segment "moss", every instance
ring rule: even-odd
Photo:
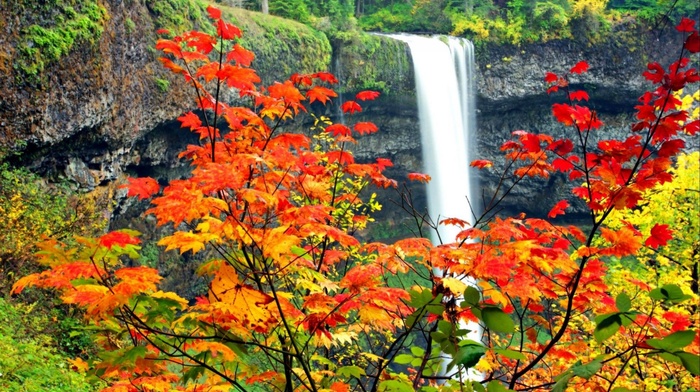
[[[160,92],[166,93],[169,89],[170,83],[168,80],[160,78],[156,78],[155,81],[157,87]]]
[[[330,69],[332,49],[330,43],[325,34],[303,24],[283,18],[216,4],[220,8],[224,11],[224,17],[239,27],[244,32],[240,44],[256,53],[256,60],[254,66],[265,83],[270,83],[287,79],[292,73],[311,73]]]
[[[405,95],[411,95],[413,90],[412,81],[412,65],[406,46],[403,42],[386,37],[356,32],[342,37],[334,42],[336,64],[336,72],[341,81],[341,92],[349,92],[370,89],[394,96]]]
[[[200,0],[161,0],[157,1],[149,1],[145,3],[149,10],[154,16],[154,22],[157,29],[166,29],[176,34],[186,31],[196,29],[200,29],[207,24],[204,19],[207,3]]]
[[[103,30],[103,24],[108,18],[106,9],[93,0],[52,0],[41,2],[23,0],[18,8],[14,9],[27,27],[20,31],[17,56],[15,66],[22,74],[17,76],[31,80],[39,80],[38,75],[50,64],[58,60],[70,52],[75,44],[79,42],[85,42],[93,44],[99,39]]]

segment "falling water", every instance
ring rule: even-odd
[[[432,179],[427,188],[429,214],[435,221],[454,216],[471,222],[476,212],[472,209],[476,207],[472,191],[474,182],[469,174],[469,139],[475,132],[475,110],[473,88],[474,72],[473,45],[469,41],[452,37],[427,37],[403,35],[395,35],[394,38],[407,42],[413,59],[423,154],[424,170]],[[440,226],[438,233],[432,239],[434,243],[453,242],[460,229],[455,226]],[[480,340],[482,332],[477,324],[470,324],[465,327],[472,331],[467,337],[474,340]],[[472,378],[481,378],[477,373],[471,373]],[[465,283],[474,284],[473,280],[466,278]]]

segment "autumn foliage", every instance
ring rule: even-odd
[[[164,66],[183,77],[195,92],[197,109],[178,118],[182,125],[201,139],[180,154],[193,168],[190,176],[162,187],[152,178],[128,179],[129,196],[152,199],[148,213],[155,216],[159,225],[173,224],[175,231],[158,242],[167,250],[210,255],[197,272],[210,278],[207,294],[191,300],[158,289],[161,278],[155,269],[132,265],[139,252],[138,233],[124,229],[96,238],[78,238],[78,249],[53,240],[42,244],[38,257],[48,270],[18,280],[15,293],[30,285],[58,289],[64,302],[84,307],[87,319],[100,333],[101,356],[77,364],[110,383],[108,391],[260,391],[411,391],[575,389],[586,390],[643,390],[648,383],[698,389],[700,337],[691,307],[697,296],[682,281],[660,284],[610,272],[612,262],[633,259],[646,248],[661,252],[675,236],[672,224],[660,222],[642,231],[631,222],[608,224],[612,214],[638,208],[654,187],[673,181],[672,164],[685,145],[684,138],[698,134],[700,120],[690,117],[674,93],[700,81],[685,54],[697,52],[697,29],[685,18],[677,28],[687,38],[679,59],[666,69],[652,62],[644,75],[656,87],[641,97],[636,120],[627,139],[591,142],[593,133],[603,132],[603,122],[586,105],[587,93],[570,89],[570,75],[586,72],[590,65],[582,61],[563,74],[547,73],[550,93],[565,94],[567,102],[553,105],[553,116],[572,131],[566,140],[520,131],[501,147],[506,157],[503,179],[564,173],[576,185],[572,191],[591,209],[589,227],[559,226],[548,220],[523,217],[493,217],[493,210],[510,186],[485,203],[485,215],[471,225],[458,216],[440,222],[462,229],[455,240],[437,245],[424,238],[403,239],[393,244],[361,243],[353,234],[364,229],[379,206],[369,187],[397,185],[382,173],[392,162],[382,158],[370,163],[357,163],[349,149],[357,137],[379,131],[373,123],[335,124],[308,109],[312,103],[325,105],[337,97],[331,86],[338,81],[328,72],[301,75],[264,87],[251,65],[254,55],[236,43],[242,31],[223,20],[220,10],[208,8],[217,35],[193,31],[157,42]],[[283,123],[307,112],[314,121],[309,134],[284,133]],[[350,115],[379,94],[365,90],[341,106]],[[569,204],[564,200],[551,207],[549,219],[565,214]],[[245,106],[228,105],[222,98],[228,87]],[[479,336],[467,338],[468,321],[482,325]],[[484,170],[496,170],[491,162],[479,159],[472,164]],[[427,182],[430,175],[412,172],[410,179]],[[468,369],[478,369],[477,379],[467,379]]]

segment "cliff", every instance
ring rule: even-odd
[[[39,4],[28,0],[0,0],[0,155],[51,178],[66,178],[78,188],[91,189],[110,182],[126,172],[174,178],[186,170],[174,157],[191,139],[177,128],[176,117],[193,106],[192,92],[160,65],[154,48],[157,28],[184,29],[200,27],[207,2],[191,0],[166,0],[155,2],[140,0],[76,0],[69,10],[62,0]],[[516,46],[481,45],[477,48],[478,88],[478,156],[498,162],[499,146],[515,129],[560,134],[567,132],[551,119],[550,104],[559,98],[546,95],[543,76],[546,71],[563,72],[579,60],[586,59],[591,65],[590,73],[574,82],[591,92],[591,103],[608,125],[607,134],[624,131],[636,100],[647,86],[640,75],[650,58],[667,65],[675,55],[673,31],[650,32],[630,21],[617,25],[608,37],[593,44],[585,39]],[[384,95],[357,118],[376,122],[381,133],[361,139],[355,150],[360,159],[391,158],[396,166],[390,174],[401,180],[407,172],[421,171],[420,141],[410,54],[403,43],[383,36],[350,33],[331,42],[323,33],[291,21],[224,6],[225,16],[240,26],[244,33],[244,45],[256,53],[255,67],[266,83],[287,78],[293,72],[313,72],[330,68],[340,79],[341,100],[363,89],[381,90]],[[555,176],[547,181],[532,181],[519,188],[505,206],[507,212],[543,215],[555,201],[568,195],[562,179]],[[496,177],[486,170],[480,178],[486,194],[493,190]],[[420,185],[411,188],[421,207],[426,202]],[[297,132],[306,126],[301,121],[291,127]],[[331,106],[327,113],[333,117],[339,112]]]

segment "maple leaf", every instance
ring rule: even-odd
[[[209,17],[215,20],[217,20],[221,18],[221,11],[217,8],[210,5],[206,8],[206,9],[209,15]]]
[[[156,31],[156,34],[161,35],[169,35],[170,33],[171,32],[167,29],[161,28]]]
[[[689,36],[688,36],[684,44],[684,47],[691,53],[696,53],[700,52],[700,36],[697,31],[695,31]]]
[[[247,50],[237,43],[236,43],[226,56],[226,61],[229,62],[233,61],[238,65],[246,67],[250,66],[256,55],[251,51]]]
[[[351,136],[352,132],[352,130],[346,126],[338,123],[339,124],[334,124],[327,127],[326,127],[325,131],[333,135],[334,136]]]
[[[694,32],[695,21],[686,17],[682,17],[680,23],[676,26],[676,30],[680,32]]]
[[[491,161],[483,159],[478,159],[480,160],[473,160],[470,164],[470,166],[480,169],[488,168],[493,166],[493,164]]]
[[[550,218],[554,218],[559,215],[564,215],[565,213],[565,209],[569,207],[569,203],[565,200],[561,200],[549,211],[548,216]]]
[[[237,38],[239,38],[243,35],[238,27],[232,24],[223,21],[220,18],[217,22],[217,35],[223,39],[227,40],[231,40]]]
[[[422,183],[426,183],[430,182],[431,178],[428,174],[418,173],[412,172],[414,173],[408,173],[407,178],[412,181],[417,181]]]
[[[133,245],[137,245],[140,243],[140,239],[134,236],[132,231],[129,232],[125,231],[113,231],[104,235],[99,238],[99,244],[109,249],[110,249],[114,246],[123,247],[130,244]]]
[[[366,90],[360,92],[355,95],[356,99],[361,101],[372,100],[376,99],[380,94],[380,93],[376,91]]]
[[[463,228],[464,227],[470,226],[470,222],[457,218],[447,218],[440,221],[440,224],[445,225],[455,225]]]
[[[194,129],[202,126],[202,122],[198,115],[193,112],[188,112],[177,119],[181,122],[181,127]]]
[[[548,83],[553,83],[557,82],[559,78],[557,74],[550,72],[546,72],[544,80]]]
[[[657,84],[662,82],[665,74],[665,72],[663,68],[660,64],[656,62],[652,62],[647,65],[648,71],[644,71],[642,74],[645,78],[653,83]]]
[[[130,177],[127,178],[128,184],[122,185],[121,184],[120,188],[127,188],[128,190],[127,196],[131,197],[136,196],[141,200],[149,198],[160,190],[160,187],[158,183],[155,179],[148,177],[142,177],[136,178]]]
[[[584,100],[587,101],[589,100],[589,96],[587,92],[580,90],[576,91],[569,92],[569,96],[571,100],[575,100],[582,101]]]
[[[315,86],[306,92],[306,96],[309,100],[309,104],[315,101],[318,101],[324,104],[329,100],[329,97],[338,97],[336,92],[328,88],[320,86]]]
[[[231,313],[235,321],[235,327],[238,332],[248,334],[253,331],[265,332],[276,319],[270,312],[267,305],[274,302],[274,298],[248,285],[241,282],[235,269],[223,261],[210,284],[209,293],[209,303],[220,303],[223,309]]]
[[[589,70],[589,64],[585,61],[580,61],[570,69],[570,73],[575,74],[581,74]]]
[[[645,241],[645,245],[654,249],[656,249],[661,246],[665,246],[669,241],[673,239],[673,231],[668,228],[670,227],[666,224],[658,224],[657,222],[651,230],[649,238]]]
[[[377,132],[378,130],[377,126],[374,123],[370,122],[359,122],[355,124],[353,128],[361,135],[371,134]]]
[[[350,113],[361,112],[362,110],[361,106],[356,102],[354,101],[345,101],[341,106],[341,110],[345,113]]]
[[[313,78],[317,78],[324,82],[331,84],[336,84],[339,82],[336,78],[332,73],[328,72],[318,72],[313,74],[312,75]]]

